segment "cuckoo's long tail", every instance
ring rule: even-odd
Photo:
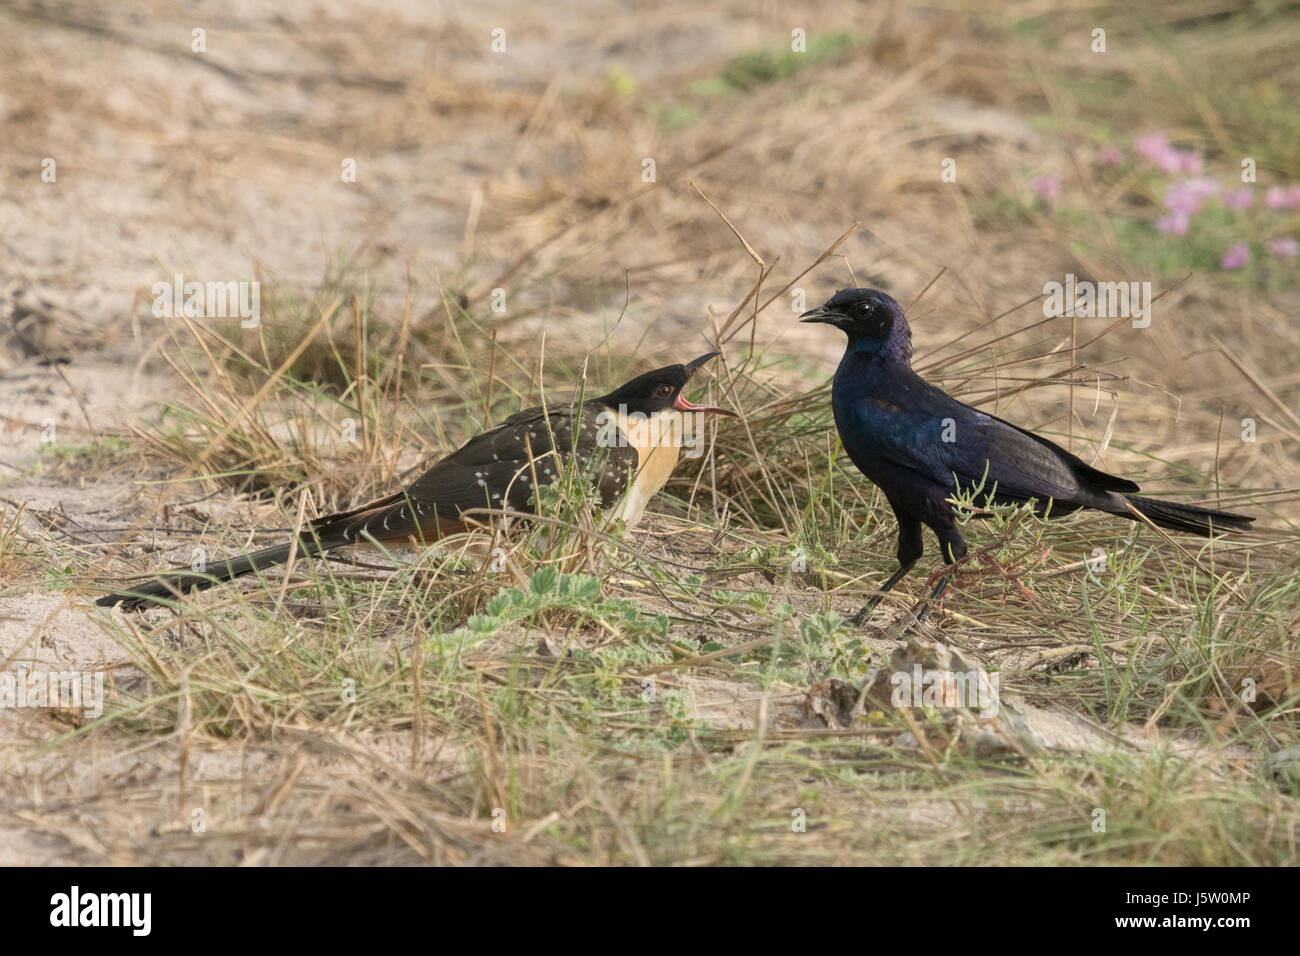
[[[290,542],[236,557],[216,561],[203,571],[188,569],[175,569],[98,599],[95,603],[100,606],[112,606],[120,603],[127,609],[135,609],[145,604],[156,603],[156,598],[172,599],[185,592],[204,589],[227,582],[243,575],[288,562],[292,548]],[[310,556],[318,554],[327,549],[319,540],[300,539],[296,551],[297,556]]]

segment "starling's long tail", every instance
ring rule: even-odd
[[[291,543],[287,543],[237,557],[213,562],[203,573],[192,569],[176,569],[154,577],[122,591],[109,594],[95,601],[98,606],[112,606],[122,602],[125,609],[133,609],[152,602],[157,598],[171,599],[184,592],[205,589],[262,569],[287,562],[291,552]],[[300,539],[296,552],[299,556],[315,556],[328,548],[317,540]]]
[[[1157,499],[1126,495],[1126,499],[1143,515],[1162,528],[1190,533],[1206,537],[1229,531],[1245,531],[1250,529],[1254,517]]]

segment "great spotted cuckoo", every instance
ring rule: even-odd
[[[468,529],[467,511],[524,511],[535,494],[535,486],[553,483],[562,467],[577,466],[593,483],[604,507],[616,506],[613,515],[629,528],[637,524],[649,500],[662,488],[680,459],[681,449],[700,441],[703,415],[734,414],[719,407],[689,403],[682,393],[696,371],[719,353],[713,352],[684,365],[672,365],[642,374],[606,395],[579,403],[526,409],[510,416],[499,426],[478,435],[435,464],[403,490],[352,509],[315,519],[296,539],[255,552],[214,562],[204,572],[178,568],[97,600],[97,605],[134,607],[218,584],[289,560],[291,555],[314,556],[336,548],[370,544],[397,545],[430,542]]]

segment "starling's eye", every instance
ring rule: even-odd
[[[871,315],[874,310],[874,304],[870,302],[860,302],[857,307],[858,314],[864,318]]]
[[[656,386],[653,393],[654,397],[659,398],[665,398],[671,395],[673,391],[673,387],[667,383]]]

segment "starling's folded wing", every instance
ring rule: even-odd
[[[956,400],[939,389],[915,378],[906,390],[906,401],[897,403],[888,414],[875,407],[868,417],[875,452],[892,464],[938,484],[951,487],[954,475],[964,489],[982,483],[986,492],[996,487],[999,500],[1021,501],[1032,499],[1089,504],[1116,492],[1126,493],[1138,491],[1136,483],[1101,472],[1047,439]]]

